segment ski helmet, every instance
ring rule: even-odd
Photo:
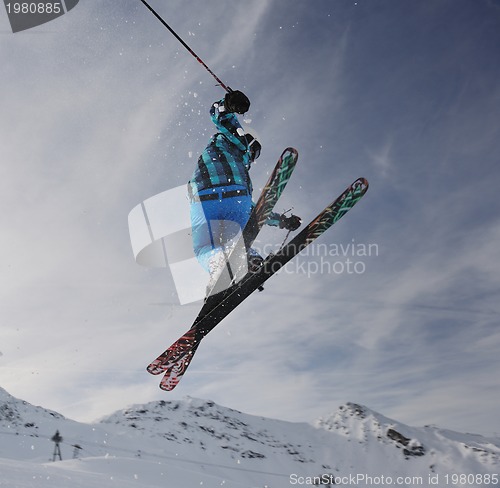
[[[254,137],[250,134],[246,134],[245,137],[248,145],[248,149],[250,156],[251,161],[255,161],[260,155],[261,151],[261,145],[255,137]]]

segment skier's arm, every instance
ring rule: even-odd
[[[243,114],[241,106],[233,107],[231,103],[235,104],[231,97],[231,95],[242,92],[233,92],[228,94],[227,94],[225,98],[214,103],[210,110],[212,120],[219,132],[223,134],[229,141],[242,151],[247,151],[247,142],[245,138],[245,133],[240,124],[235,112]],[[249,101],[248,103],[247,110],[249,106]],[[243,95],[247,101],[248,99]]]
[[[277,227],[278,227],[280,223],[281,215],[275,212],[272,212],[266,221],[265,224],[266,225]]]

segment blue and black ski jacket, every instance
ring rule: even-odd
[[[222,186],[240,185],[246,188],[250,197],[252,193],[252,184],[249,174],[251,163],[250,153],[244,131],[234,113],[225,111],[224,98],[212,104],[210,111],[211,118],[216,127],[218,132],[212,136],[207,146],[198,159],[197,166],[189,182],[190,194],[195,195],[200,191]],[[280,223],[280,214],[272,212],[265,224],[277,227]]]
[[[225,110],[223,99],[211,105],[210,114],[213,122],[217,128],[218,132],[212,136],[207,146],[199,158],[197,166],[190,181],[191,188],[194,193],[219,186],[240,185],[245,187],[251,196],[252,186],[248,172],[251,165],[250,156],[244,130],[241,126],[236,115]]]

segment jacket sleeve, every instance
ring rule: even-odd
[[[275,212],[271,212],[270,216],[268,218],[265,223],[265,224],[270,226],[279,227],[281,220],[281,214]]]
[[[222,134],[242,152],[247,152],[247,144],[244,131],[239,122],[238,118],[234,113],[226,111],[224,104],[224,99],[214,102],[210,110],[210,114],[213,122],[217,128],[218,132]]]

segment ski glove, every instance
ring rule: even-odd
[[[262,148],[260,143],[250,134],[245,134],[245,136],[248,146],[248,150],[250,155],[250,159],[252,162],[256,160],[260,155],[261,151]]]
[[[248,111],[250,106],[250,102],[248,98],[245,94],[240,91],[236,90],[230,92],[225,95],[224,104],[225,107],[228,112],[234,112],[239,114],[243,114]]]
[[[281,215],[280,220],[279,227],[290,231],[294,231],[298,229],[300,227],[301,223],[301,218],[295,215],[291,215],[290,217],[286,217],[285,215]]]

